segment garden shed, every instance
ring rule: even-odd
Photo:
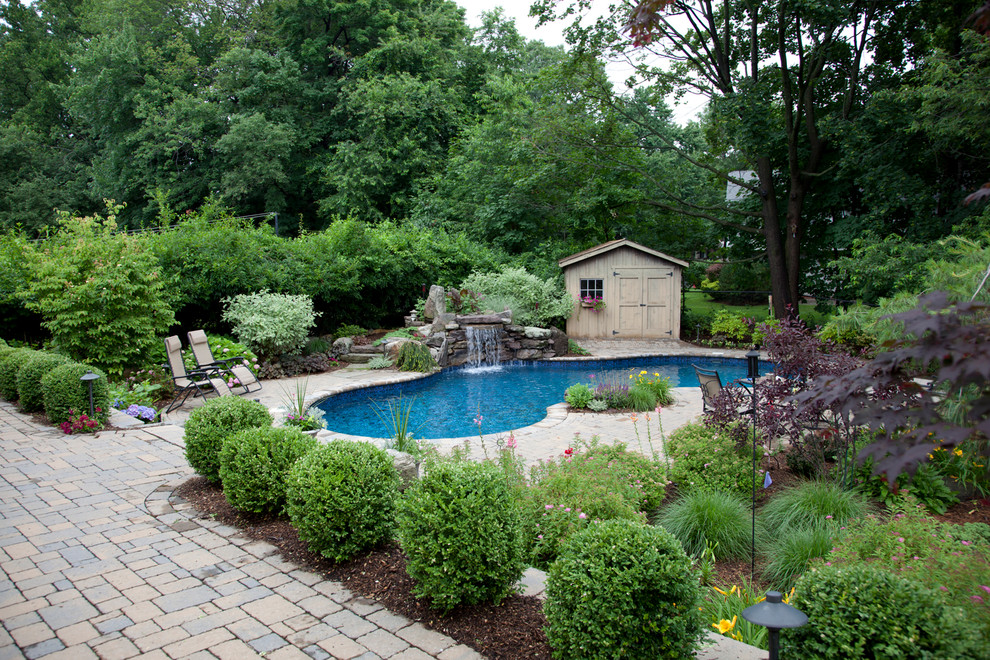
[[[680,338],[680,295],[682,271],[689,264],[626,239],[619,239],[602,244],[559,260],[559,266],[563,269],[566,289],[578,302],[567,324],[566,331],[569,336],[580,338]]]

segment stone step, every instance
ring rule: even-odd
[[[369,362],[374,357],[382,354],[378,353],[376,354],[364,353],[346,353],[348,354],[341,355],[339,359],[344,362],[352,364],[364,364]]]
[[[350,348],[349,352],[353,354],[360,354],[379,355],[383,354],[383,346],[381,345],[365,344],[367,345],[354,345]]]

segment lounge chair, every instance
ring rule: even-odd
[[[218,396],[224,396],[231,395],[231,391],[226,382],[218,370],[196,369],[187,372],[181,354],[181,342],[178,336],[170,336],[165,339],[166,353],[176,392],[173,400],[165,411],[166,413],[183,404],[190,394],[197,396],[206,396],[212,393]]]
[[[714,407],[714,401],[722,389],[723,386],[718,371],[705,369],[692,365],[696,373],[701,388],[703,399],[703,411],[706,413],[709,407]]]
[[[217,359],[213,356],[208,339],[204,331],[200,329],[188,332],[189,344],[199,369],[215,369],[220,371],[225,377],[229,386],[233,388],[241,388],[236,393],[241,395],[259,390],[263,387],[254,371],[240,359]]]

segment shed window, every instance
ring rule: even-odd
[[[592,299],[603,299],[604,296],[603,279],[580,279],[580,297],[583,299],[591,298]]]

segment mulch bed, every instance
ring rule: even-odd
[[[406,558],[399,547],[392,545],[369,552],[349,562],[337,564],[309,551],[287,518],[269,515],[242,514],[229,505],[220,488],[201,477],[193,477],[179,487],[175,493],[196,507],[200,515],[241,529],[251,538],[269,543],[278,548],[282,557],[330,580],[338,581],[355,594],[374,599],[388,609],[446,635],[494,660],[520,658],[549,659],[551,655],[543,629],[546,623],[539,598],[516,595],[509,597],[500,606],[484,605],[460,607],[443,617],[430,609],[425,601],[412,595],[413,582],[405,570]]]
[[[500,606],[484,605],[460,607],[443,616],[429,608],[426,601],[413,596],[413,581],[405,571],[406,557],[397,545],[389,545],[364,554],[349,562],[338,564],[310,551],[285,516],[245,514],[237,511],[225,499],[221,487],[201,477],[193,477],[179,487],[175,493],[193,505],[200,515],[240,529],[250,538],[269,543],[277,548],[283,558],[331,580],[339,582],[355,594],[374,599],[388,609],[446,635],[494,660],[525,658],[550,659],[551,652],[543,629],[546,623],[540,598],[516,595],[509,597]],[[972,522],[990,523],[990,500],[976,499],[960,502],[937,518],[942,521],[957,524]],[[736,585],[751,581],[750,559],[717,561],[715,568],[717,584]],[[757,485],[761,501],[796,483],[800,478],[785,469],[771,469],[773,484],[766,490]],[[761,579],[758,563],[753,588],[759,592],[769,587]],[[668,498],[676,494],[671,488]]]

